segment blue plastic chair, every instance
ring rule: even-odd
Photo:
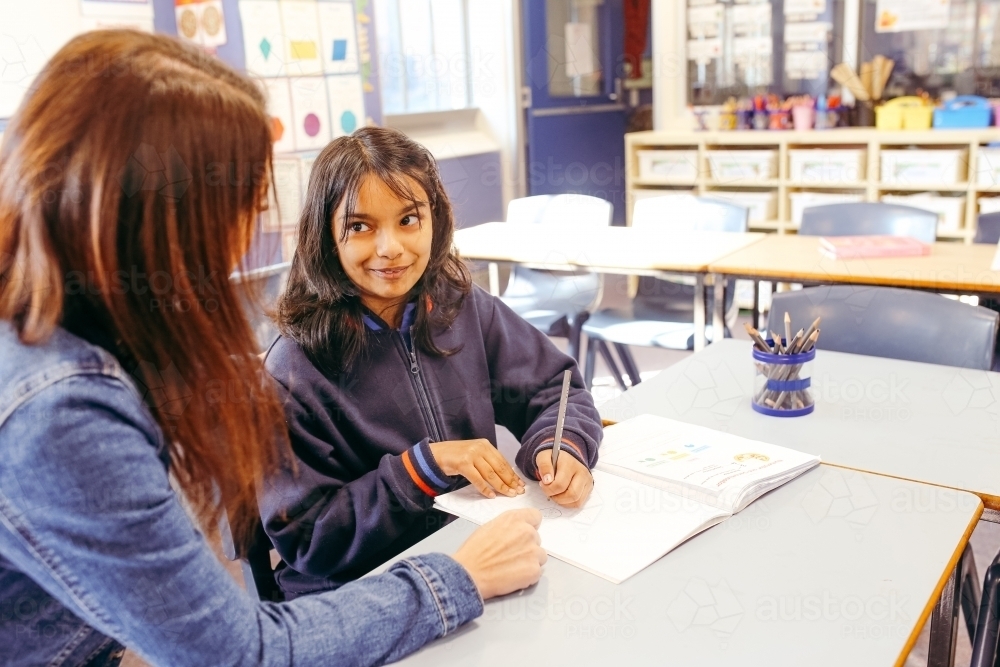
[[[981,214],[978,216],[976,233],[974,239],[974,243],[993,244],[1000,242],[1000,212],[993,212],[995,213]]]
[[[864,202],[862,203],[840,203],[805,208],[798,234],[806,236],[837,236],[886,235],[911,237],[927,243],[933,243],[936,238],[938,215],[933,212],[913,207],[893,204]]]
[[[650,277],[640,277],[637,295],[626,307],[603,309],[593,314],[582,326],[589,340],[584,373],[588,388],[591,386],[596,362],[596,354],[600,354],[612,371],[619,386],[624,390],[626,386],[606,344],[613,344],[633,386],[640,382],[639,371],[627,346],[634,345],[675,349],[693,349],[694,329],[694,284]],[[668,195],[638,200],[635,205],[632,223],[633,228],[663,227],[676,232],[704,231],[746,232],[748,224],[748,209],[726,201],[688,195]],[[730,282],[726,282],[725,303],[729,323],[733,322],[738,310],[734,308],[734,291]]]
[[[287,262],[232,275],[229,280],[241,288],[244,312],[255,334],[258,344],[258,352],[263,352],[279,334],[269,312],[276,304],[284,289],[291,264]]]
[[[822,317],[820,328],[823,332],[816,346],[820,349],[983,370],[990,370],[994,360],[994,348],[1000,315],[988,309],[969,305],[932,293],[894,288],[844,285],[814,287],[775,294],[772,301],[767,330],[783,331],[784,312],[788,312],[796,329],[806,327],[818,317]]]
[[[603,275],[588,271],[556,271],[533,269],[514,264],[511,269],[510,280],[501,298],[505,304],[546,335],[567,338],[569,355],[579,361],[581,328],[592,310],[599,304],[603,289]],[[536,224],[565,227],[569,234],[585,234],[590,230],[610,226],[613,214],[613,205],[606,200],[586,195],[564,194],[560,195],[541,195],[512,200],[508,205],[507,224],[516,225]]]

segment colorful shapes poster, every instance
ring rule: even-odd
[[[295,149],[294,126],[295,125],[288,79],[281,78],[263,79],[262,83],[267,97],[267,110],[271,117],[272,129],[272,138],[274,142],[274,152],[279,153],[290,152]]]
[[[284,29],[286,70],[290,76],[321,74],[323,70],[323,64],[321,58],[321,42],[319,26],[317,18],[317,3],[300,0],[288,0],[280,3],[282,24]]]
[[[326,76],[333,138],[349,134],[366,124],[364,103],[361,79],[359,75]]]
[[[243,0],[238,4],[242,22],[245,60],[248,73],[266,77],[282,76],[286,74],[285,65],[285,39],[282,27],[280,3],[276,0]]]
[[[354,11],[352,4],[348,2],[317,2],[324,70],[328,74],[339,74],[354,73],[358,71],[358,51]]]
[[[295,150],[299,151],[323,148],[331,140],[330,110],[327,99],[327,89],[323,77],[297,77],[290,79],[290,86],[294,126]]]
[[[175,0],[175,13],[178,35],[183,39],[208,48],[214,48],[227,43],[227,38],[222,0]]]

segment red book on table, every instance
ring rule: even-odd
[[[825,256],[835,260],[865,258],[921,256],[930,254],[931,246],[914,238],[897,236],[881,235],[864,236],[821,237],[819,241],[819,251]]]

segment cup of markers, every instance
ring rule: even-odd
[[[816,353],[816,343],[819,337],[819,317],[806,330],[800,329],[793,337],[789,315],[785,313],[785,336],[772,332],[770,338],[765,338],[749,324],[744,325],[754,342],[752,354],[756,370],[752,398],[752,408],[762,414],[779,417],[795,417],[810,414],[816,408],[811,383],[812,368]]]

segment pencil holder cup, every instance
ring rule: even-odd
[[[752,408],[762,414],[780,417],[796,417],[812,413],[815,406],[811,382],[812,367],[816,352],[815,348],[805,353],[787,355],[764,352],[755,347],[752,352],[756,371],[752,399]],[[765,342],[773,348],[773,341],[769,339]]]

